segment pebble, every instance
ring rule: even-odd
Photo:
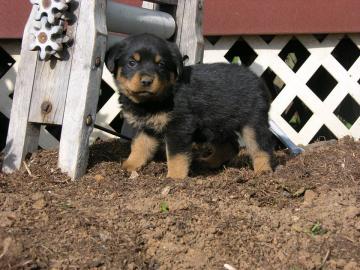
[[[139,177],[139,175],[136,171],[132,171],[130,176],[129,179],[135,179]]]
[[[345,217],[351,219],[356,218],[354,217],[360,216],[360,208],[359,208],[355,206],[352,206],[348,207],[345,211]]]
[[[360,231],[360,219],[359,221],[355,223],[355,229],[359,231]]]
[[[99,236],[102,241],[105,242],[108,240],[111,240],[112,239],[111,234],[111,233],[107,231],[101,231],[100,233],[99,231]]]
[[[357,263],[352,261],[352,262],[347,263],[344,267],[344,270],[355,270],[359,269]]]
[[[311,205],[316,197],[317,197],[317,195],[314,191],[310,190],[306,190],[304,196],[304,200],[303,204],[306,205]]]
[[[94,176],[95,181],[99,183],[100,182],[104,180],[105,179],[102,175],[98,174]]]
[[[43,209],[46,205],[46,201],[44,199],[40,199],[36,201],[32,206],[33,208],[39,210]]]
[[[344,267],[346,265],[346,261],[344,259],[340,259],[336,261],[336,266],[339,267]]]
[[[42,199],[44,199],[44,194],[40,192],[35,192],[37,193],[34,193],[31,197],[32,200],[36,201]]]
[[[15,213],[11,212],[0,212],[0,227],[8,227],[12,226],[15,221],[16,217]]]
[[[161,193],[164,197],[168,195],[171,189],[171,187],[169,186],[165,186],[167,187],[164,187],[162,191],[161,192]]]

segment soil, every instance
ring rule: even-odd
[[[129,145],[118,141],[98,142],[91,148],[89,169],[85,176],[78,181],[72,181],[57,169],[57,151],[39,151],[26,161],[26,167],[10,175],[0,174],[0,269],[286,269],[290,270],[309,269],[360,269],[360,143],[347,138],[339,141],[318,142],[307,147],[305,153],[292,158],[283,151],[276,152],[277,168],[272,174],[254,175],[248,158],[244,152],[235,160],[217,171],[207,171],[194,165],[190,177],[181,181],[166,179],[166,163],[161,159],[149,164],[136,174],[131,175],[121,170],[119,161],[128,155]]]

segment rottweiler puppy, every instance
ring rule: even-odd
[[[257,76],[244,66],[223,63],[211,64],[202,64],[184,67],[182,57],[176,45],[150,34],[141,34],[128,37],[108,50],[105,61],[107,67],[113,74],[120,92],[120,101],[125,119],[134,127],[139,130],[132,142],[130,156],[123,162],[122,167],[130,172],[140,168],[152,159],[161,142],[165,140],[168,172],[167,177],[181,179],[187,177],[192,159],[191,148],[193,143],[209,143],[214,147],[211,155],[202,160],[212,167],[218,167],[232,158],[238,153],[237,137],[241,134],[253,162],[253,166],[256,173],[271,171],[272,144],[270,132],[268,128],[269,94],[265,85]]]

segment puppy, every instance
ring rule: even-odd
[[[272,150],[271,137],[268,127],[269,95],[265,84],[254,74],[245,67],[232,64],[205,64],[183,67],[182,57],[176,45],[149,34],[141,34],[128,37],[107,51],[105,62],[109,71],[113,73],[120,92],[120,100],[125,118],[131,125],[139,130],[131,145],[131,153],[127,160],[123,162],[122,167],[129,171],[133,171],[141,167],[151,160],[159,146],[161,141],[165,140],[168,172],[167,177],[181,179],[187,177],[192,159],[191,152],[192,143],[210,143],[213,148],[212,154],[203,161],[211,167],[218,167],[229,160],[238,153],[237,137],[241,134],[253,162],[253,166],[256,173],[271,171],[271,162]]]

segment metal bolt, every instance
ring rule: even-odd
[[[101,62],[101,58],[99,57],[98,56],[95,60],[95,66],[98,67],[100,66]]]
[[[89,114],[86,118],[86,125],[88,126],[92,125],[93,121],[91,114],[90,116]]]
[[[48,38],[46,33],[45,32],[41,32],[40,34],[39,32],[38,38],[39,42],[43,44],[47,42]]]
[[[51,112],[52,108],[52,104],[50,102],[46,101],[45,101],[41,104],[41,109],[42,113],[47,114]]]

